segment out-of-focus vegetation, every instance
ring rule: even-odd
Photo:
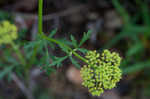
[[[76,46],[76,43],[80,41],[84,31],[91,29],[93,31],[90,40],[81,47],[91,49],[96,49],[101,52],[102,49],[107,49],[114,50],[121,54],[123,59],[121,64],[121,68],[123,72],[123,76],[122,80],[118,85],[118,93],[121,93],[121,98],[124,94],[133,98],[130,99],[136,98],[142,99],[144,98],[149,99],[150,95],[150,71],[150,30],[150,4],[149,0],[110,0],[112,1],[105,0],[95,1],[95,2],[88,0],[82,0],[74,1],[76,0],[65,1],[63,0],[62,2],[58,0],[54,1],[49,0],[45,0],[44,6],[44,14],[54,13],[52,20],[44,20],[44,30],[46,34],[51,34],[48,36],[63,38],[59,40],[70,45],[72,44],[65,39],[71,39],[72,42],[75,42],[71,45]],[[93,99],[97,99],[96,97],[92,97],[87,93],[87,90],[83,89],[79,85],[75,85],[69,81],[67,77],[65,77],[67,71],[70,64],[64,55],[57,46],[50,43],[46,41],[41,41],[40,37],[34,37],[34,30],[33,28],[37,23],[32,20],[25,20],[27,27],[20,28],[20,24],[17,23],[16,19],[19,9],[15,10],[10,13],[9,5],[0,9],[0,22],[7,20],[18,25],[18,33],[19,37],[15,42],[20,48],[24,56],[32,67],[28,70],[33,71],[36,67],[45,65],[42,69],[48,74],[53,76],[48,76],[41,73],[38,76],[38,87],[33,88],[33,92],[34,96],[38,99],[58,99],[63,96],[63,99],[67,98],[84,99],[88,98]],[[24,68],[20,67],[19,61],[13,51],[9,45],[4,45],[0,47],[0,86],[14,86],[16,84],[12,84],[12,73],[16,72],[15,73],[23,82],[28,80],[32,86],[33,81],[30,81],[33,78],[24,78]],[[2,90],[0,90],[0,99],[7,99],[4,97],[16,97],[19,99],[23,99],[24,97],[21,92],[13,87],[9,88],[2,87]],[[117,19],[120,20],[119,27],[107,28],[106,23],[107,19],[105,17],[105,13],[110,12],[108,11],[113,11],[118,16]],[[65,8],[70,9],[69,5],[72,6],[78,4],[82,4],[87,7],[83,7],[80,13],[70,14],[70,12],[62,12],[67,9]],[[35,59],[31,57],[33,57],[34,49],[38,44],[37,53],[39,53]],[[80,65],[75,61],[74,57],[70,57],[70,59],[78,69]],[[32,11],[30,11],[28,15],[24,7],[23,12],[19,12],[19,13],[23,13],[30,18]],[[0,1],[0,5],[5,5],[10,4],[10,0],[7,3],[4,0]],[[48,56],[49,52],[57,56],[58,57]],[[13,95],[7,93],[7,90],[12,90]],[[82,52],[86,52],[88,50],[82,49],[77,49]],[[77,38],[76,42],[74,36],[69,37],[70,33]],[[58,66],[55,68],[48,68],[54,65]],[[60,67],[60,72],[56,72],[58,67]],[[67,88],[66,93],[62,91],[65,88]],[[57,33],[55,36],[56,30],[53,28],[57,28]],[[58,64],[64,60],[63,64]],[[35,8],[32,12],[35,13]],[[53,64],[49,65],[50,64],[53,60]],[[69,13],[68,16],[64,14]],[[38,42],[33,41],[36,39]],[[57,48],[54,51],[53,48]],[[28,85],[28,82],[24,83]],[[68,90],[73,92],[67,92]],[[112,25],[116,24],[114,22]],[[52,28],[52,32],[46,32],[51,31]],[[30,44],[28,43],[30,40]],[[39,85],[46,85],[42,86]]]
[[[123,1],[116,0],[112,0],[112,2],[117,12],[118,12],[122,19],[123,23],[123,25],[119,32],[106,44],[105,48],[119,47],[122,51],[124,59],[121,66],[123,71],[124,75],[126,75],[130,78],[131,77],[133,82],[132,82],[134,86],[136,86],[141,85],[146,95],[150,95],[150,89],[149,85],[150,77],[149,79],[150,74],[149,69],[150,71],[150,56],[149,58],[150,52],[150,28],[150,18],[149,5],[148,1],[143,2],[142,0],[134,0],[133,3],[134,1],[135,11],[133,12],[131,12],[129,8],[128,10],[122,3]]]

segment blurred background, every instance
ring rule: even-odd
[[[100,51],[104,49],[110,49],[111,51],[115,51],[119,53],[123,59],[121,64],[121,68],[123,72],[123,77],[119,83],[118,83],[117,87],[111,90],[107,90],[99,97],[94,97],[89,93],[87,89],[80,85],[82,81],[80,75],[80,71],[73,66],[70,61],[66,60],[63,64],[63,66],[57,69],[49,75],[46,75],[34,66],[31,70],[28,88],[25,87],[22,82],[26,81],[23,77],[19,76],[19,78],[15,75],[12,76],[12,72],[11,68],[6,68],[8,64],[1,64],[5,60],[0,59],[0,99],[27,99],[27,97],[30,99],[150,99],[150,33],[150,0],[44,0],[44,6],[43,29],[45,33],[50,33],[52,30],[57,28],[57,33],[54,38],[64,38],[69,39],[71,33],[79,42],[82,37],[84,32],[87,32],[88,30],[92,30],[92,34],[90,38],[82,47],[90,50],[94,50]],[[38,0],[0,0],[0,21],[7,20],[17,25],[19,31],[18,33],[19,37],[17,43],[21,44],[26,41],[33,41],[37,33],[37,20]],[[4,50],[5,46],[0,46],[0,56],[4,57],[8,55],[13,54],[12,51]],[[56,50],[51,52],[58,56],[63,55],[60,50]],[[21,75],[19,68],[18,69],[19,72],[16,71],[17,75]],[[51,48],[48,49],[51,51]]]

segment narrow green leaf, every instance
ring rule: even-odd
[[[53,72],[57,71],[53,68],[47,67],[49,68],[44,69],[46,70],[46,74],[49,75]]]
[[[0,63],[0,67],[6,66],[2,63]]]
[[[32,48],[36,45],[41,43],[41,40],[37,40],[39,41],[30,41],[30,42],[25,44],[24,47],[24,49],[27,49]]]
[[[0,80],[4,78],[3,77],[12,71],[12,69],[16,66],[8,66],[10,67],[6,67],[4,70],[0,71],[1,72],[0,75]]]
[[[67,56],[63,56],[65,57],[58,58],[57,65],[57,67],[61,66],[63,61],[69,57]]]
[[[48,48],[46,42],[45,44],[45,48],[46,52],[45,50],[46,60],[46,62],[48,65],[50,60]]]
[[[125,68],[123,68],[123,74],[127,74],[137,72],[142,70],[148,67],[150,67],[150,61],[149,60],[144,62],[139,62],[133,65],[129,66]]]
[[[143,2],[143,0],[135,0],[135,1],[141,9],[140,8],[140,13],[142,16],[143,20],[146,25],[150,26],[150,18],[149,9],[148,2]]]
[[[67,45],[72,45],[72,43],[65,38],[61,39],[58,40],[61,42],[62,42]]]
[[[66,52],[68,55],[69,52],[67,48],[62,45],[59,45],[59,47],[60,47],[62,51]]]
[[[52,30],[52,31],[49,35],[48,37],[52,38],[56,33],[57,31],[57,29],[56,29]]]
[[[134,55],[135,54],[136,54],[141,51],[145,49],[144,48],[143,46],[139,41],[137,44],[135,44],[126,52],[126,56],[129,57]]]
[[[72,45],[76,48],[78,47],[77,42],[77,41],[72,34],[71,37],[70,37],[72,41]]]
[[[79,42],[79,47],[86,41],[88,40],[90,36],[92,31],[90,30],[86,33],[84,33],[83,38],[82,37],[80,44]]]
[[[83,48],[78,48],[76,49],[85,54],[88,50]]]
[[[4,57],[6,61],[12,64],[15,64],[16,65],[20,63],[16,60],[17,59],[12,56],[11,55],[9,51],[6,51],[6,54],[4,51]]]
[[[147,26],[142,26],[134,24],[132,26],[128,27],[126,33],[131,36],[133,36],[137,34],[145,34],[148,30],[149,32],[149,27]]]
[[[126,12],[126,8],[125,10],[121,5],[119,1],[121,0],[112,0],[112,2],[117,11],[121,14],[120,15],[123,19],[126,24],[130,23],[130,17],[127,11]]]
[[[47,45],[48,43],[51,49],[52,48],[54,51],[55,47],[54,43],[47,41]]]
[[[49,66],[52,67],[50,66],[54,66],[57,65],[55,66],[60,67],[63,61],[69,57],[67,56],[63,56],[65,57],[55,57],[55,61],[50,64]]]
[[[80,66],[76,60],[71,57],[69,57],[72,63],[72,65],[73,63],[75,67],[79,69],[80,69]]]
[[[126,37],[128,37],[132,39],[135,35],[137,35],[145,33],[148,29],[147,27],[139,26],[132,26],[124,28],[121,32],[110,40],[104,47],[105,48],[109,48],[116,44],[118,42],[122,39]]]
[[[116,43],[124,37],[126,36],[126,33],[124,32],[119,32],[121,33],[112,38],[113,39],[109,41],[104,47],[105,48],[109,48],[116,44]]]
[[[6,75],[8,75],[7,79],[8,83],[11,83],[12,79],[11,74],[11,72]]]

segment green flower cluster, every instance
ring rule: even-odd
[[[119,57],[118,53],[112,52],[112,53],[108,50],[104,50],[102,54],[101,55],[95,51],[88,51],[85,57],[86,57],[87,61],[88,64],[83,66],[81,69],[80,74],[81,72],[81,76],[83,80],[83,81],[82,85],[88,88],[90,93],[95,96],[99,96],[107,89],[111,89],[115,87],[117,82],[119,82],[120,81],[122,72],[121,71],[119,67],[121,60],[120,55]]]
[[[14,25],[9,23],[11,22],[7,21],[3,21],[0,25],[0,45],[3,44],[9,44],[14,40],[17,38],[17,27]]]

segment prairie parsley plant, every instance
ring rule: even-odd
[[[115,87],[117,82],[119,82],[121,78],[122,73],[119,67],[121,60],[120,55],[119,57],[118,53],[112,52],[112,54],[109,50],[105,50],[100,54],[95,51],[88,51],[85,57],[87,60],[87,65],[84,65],[81,69],[81,76],[83,80],[83,81],[82,85],[88,88],[90,93],[95,96],[99,96],[107,89],[111,89]]]
[[[9,23],[11,22],[8,21],[3,21],[0,25],[0,45],[3,44],[8,44],[12,43],[13,40],[17,39],[17,27],[14,25]]]

